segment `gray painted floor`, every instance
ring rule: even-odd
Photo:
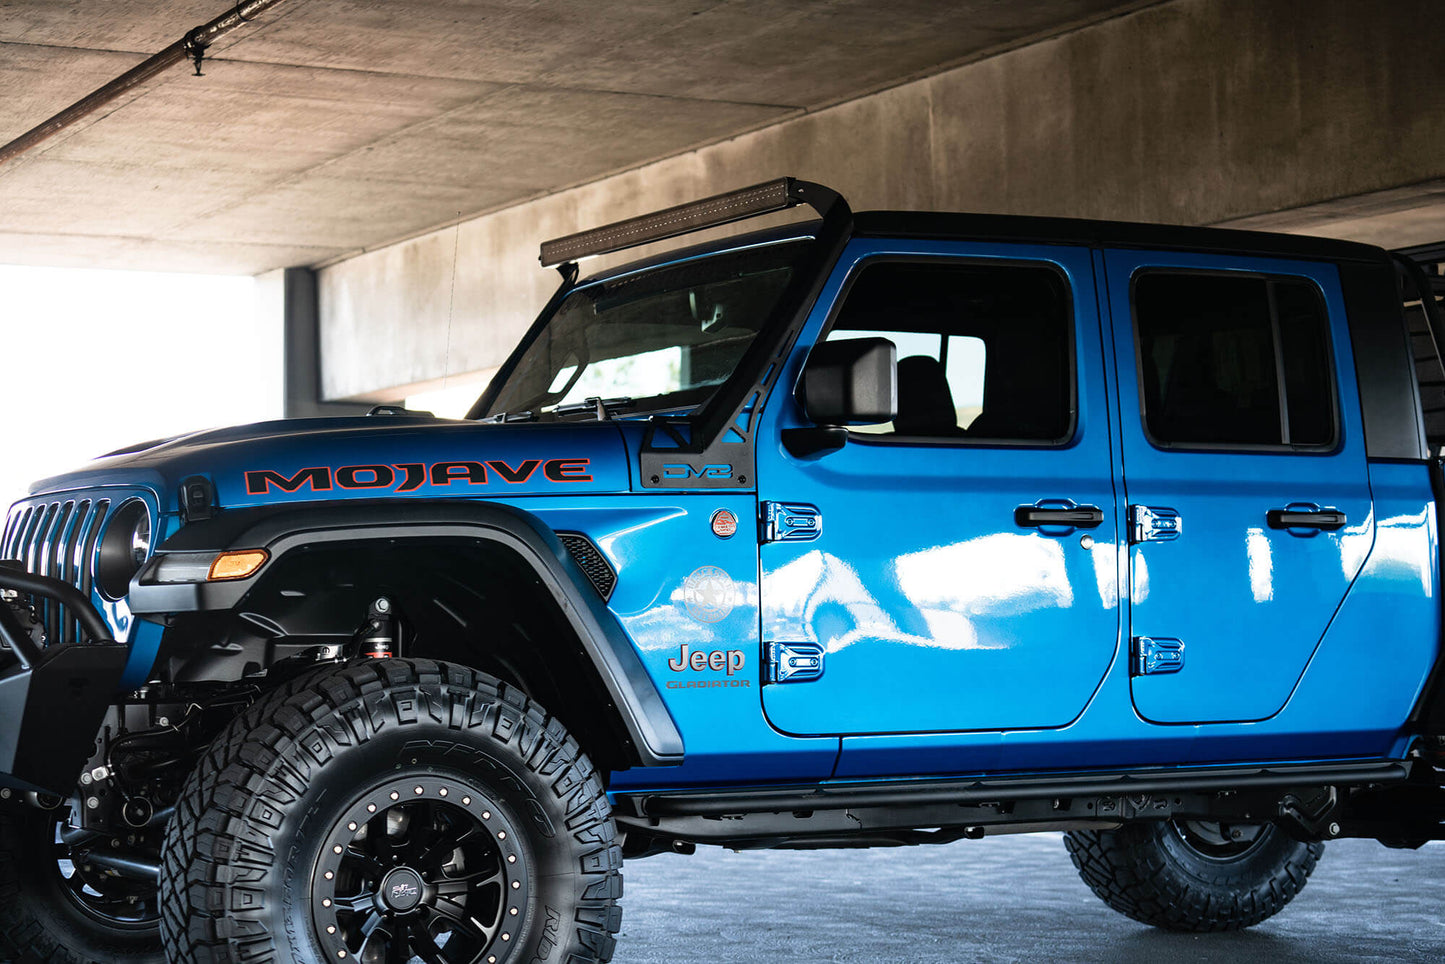
[[[684,964],[690,962],[989,962],[1037,961],[1180,962],[1268,961],[1272,962],[1445,961],[1445,845],[1428,845],[1420,851],[1391,851],[1373,842],[1349,840],[1330,844],[1307,889],[1278,916],[1246,932],[1203,936],[1171,934],[1139,925],[1107,909],[1078,879],[1057,833],[958,842],[946,846],[867,851],[733,853],[716,848],[700,848],[694,856],[664,855],[627,863],[623,926],[616,964]]]

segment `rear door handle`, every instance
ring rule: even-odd
[[[1313,504],[1291,504],[1285,507],[1268,510],[1266,517],[1268,526],[1273,529],[1283,529],[1304,528],[1333,531],[1344,527],[1347,523],[1347,517],[1344,512],[1331,508],[1322,508]]]
[[[1021,527],[1035,527],[1054,526],[1076,528],[1093,528],[1101,525],[1104,520],[1104,514],[1100,508],[1093,506],[1079,506],[1065,500],[1044,500],[1034,505],[1025,505],[1017,507],[1014,514],[1015,523]]]

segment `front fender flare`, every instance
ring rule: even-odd
[[[553,532],[530,513],[499,503],[452,500],[394,502],[369,500],[340,503],[313,503],[223,511],[213,518],[188,524],[166,541],[132,583],[129,601],[133,614],[151,619],[184,612],[224,611],[234,608],[286,553],[303,546],[374,539],[458,537],[505,545],[531,565],[573,628],[607,688],[633,742],[638,764],[646,766],[681,764],[684,753],[683,739],[662,697],[627,635]],[[166,554],[265,548],[271,556],[264,566],[248,578],[223,582],[159,583],[155,577]]]

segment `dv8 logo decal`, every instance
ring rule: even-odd
[[[669,463],[662,466],[662,477],[668,479],[682,479],[697,478],[715,480],[727,480],[732,478],[732,466],[728,464],[710,464],[699,466],[693,466],[683,463]]]

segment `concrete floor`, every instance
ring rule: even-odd
[[[686,964],[690,962],[911,962],[1107,961],[1112,962],[1328,962],[1445,960],[1445,848],[1432,843],[1419,851],[1392,851],[1370,841],[1332,842],[1306,890],[1278,916],[1243,933],[1195,936],[1169,933],[1142,926],[1106,908],[1078,879],[1058,834],[1039,834],[898,850],[735,853],[704,847],[691,857],[664,855],[627,864],[623,927],[616,964]]]

